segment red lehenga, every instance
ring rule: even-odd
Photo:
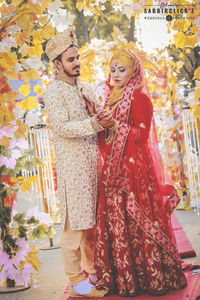
[[[170,214],[179,202],[179,197],[174,187],[169,185],[163,186],[159,178],[158,171],[155,167],[158,163],[153,159],[149,141],[149,134],[152,123],[153,109],[148,93],[144,91],[144,87],[135,90],[135,74],[125,86],[122,99],[114,111],[114,118],[120,122],[111,145],[106,144],[104,136],[100,136],[100,149],[104,162],[100,185],[100,197],[97,218],[97,236],[95,256],[95,262],[98,280],[96,284],[97,288],[107,287],[112,293],[116,293],[122,296],[135,295],[141,291],[152,293],[165,292],[185,287],[187,283],[181,265],[170,224]],[[141,65],[138,66],[138,77],[142,79]],[[108,90],[107,101],[112,90],[108,80]],[[170,193],[170,195],[166,199],[166,195]]]

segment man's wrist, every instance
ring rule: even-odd
[[[104,127],[100,124],[96,114],[95,115],[90,117],[91,123],[93,127],[96,132],[100,132],[100,131],[104,130]]]

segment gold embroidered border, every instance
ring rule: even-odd
[[[108,180],[111,186],[114,182],[114,177],[117,176],[120,164],[121,159],[127,138],[130,130],[130,125],[126,122],[128,122],[129,112],[130,112],[131,102],[133,97],[134,87],[130,83],[130,87],[129,84],[124,90],[124,92],[122,100],[117,108],[116,115],[115,117],[117,121],[121,122],[118,127],[115,133],[114,139],[112,147],[111,154],[109,161],[108,169],[107,171],[105,184],[108,186]],[[112,174],[113,176],[110,175]]]
[[[178,252],[176,247],[171,241],[167,235],[158,228],[145,216],[143,211],[142,209],[136,201],[134,201],[134,195],[131,195],[131,193],[128,193],[127,205],[127,209],[128,211],[134,219],[140,226],[144,232],[148,235],[156,242],[180,264],[180,261]]]

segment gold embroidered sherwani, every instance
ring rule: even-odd
[[[81,96],[81,92],[96,102],[95,94],[90,86],[82,83],[77,80],[77,85],[71,85],[62,80],[54,79],[52,83],[48,86],[44,99],[46,108],[50,121],[54,135],[54,139],[56,151],[57,181],[58,179],[58,191],[60,203],[61,221],[64,226],[66,215],[66,204],[67,206],[70,226],[72,230],[77,230],[88,229],[94,227],[96,223],[96,210],[98,182],[99,160],[99,152],[97,142],[97,132],[104,129],[96,122],[95,117],[89,117],[86,108],[85,102]]]

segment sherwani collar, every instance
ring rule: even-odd
[[[75,83],[74,84],[73,79],[65,77],[60,74],[59,73],[56,77],[56,79],[63,81],[72,86],[77,86],[77,82],[80,81],[76,78]]]

